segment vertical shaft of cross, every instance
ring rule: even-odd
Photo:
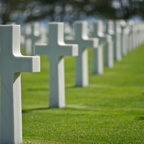
[[[120,25],[118,21],[110,22],[115,25],[113,25],[114,27],[114,33],[113,37],[114,41],[114,60],[120,61],[121,59],[121,37],[119,29],[120,29]]]
[[[64,83],[64,58],[62,57],[55,57],[55,61],[53,61],[54,57],[50,56],[50,63],[49,76],[50,74],[49,81],[49,107],[61,107],[59,108],[65,107],[65,93],[64,86],[65,88]]]
[[[17,72],[15,74],[14,72],[13,79],[13,87],[14,103],[14,110],[15,114],[14,112],[15,116],[14,118],[15,132],[15,136],[16,142],[17,140],[20,144],[22,141],[22,115],[21,106],[22,108],[21,103],[21,73]]]
[[[105,54],[104,58],[105,57],[104,61],[104,65],[109,67],[110,68],[114,67],[113,66],[113,45],[112,40],[110,41],[106,41],[105,44],[105,51],[104,56]]]
[[[125,55],[127,55],[127,48],[128,42],[128,38],[127,34],[125,34],[123,44],[124,45],[123,50],[124,48],[123,53]]]
[[[16,73],[13,75],[9,74],[1,74],[1,103],[0,114],[1,112],[0,121],[0,143],[3,144],[14,144],[17,142],[18,144],[22,142],[22,128],[21,105],[21,92],[20,73]]]
[[[37,39],[37,37],[35,35],[35,28],[33,23],[31,26],[31,35],[34,35],[32,36],[31,37],[31,53],[33,57],[34,54],[34,45]]]
[[[104,34],[104,26],[102,21],[97,21],[99,22],[94,22],[93,25],[93,29],[94,29],[92,33],[91,34],[92,37],[95,37],[99,39],[101,45],[102,43],[104,47],[104,65],[107,67],[111,67],[109,68],[113,67],[113,46],[112,37],[108,34]]]
[[[122,44],[120,43],[121,41],[120,35],[117,35],[116,33],[114,40],[115,41],[114,44],[114,60],[120,61],[121,59],[121,49],[120,51],[121,47],[120,45]]]
[[[104,49],[102,49],[103,45],[101,44],[100,44],[97,49],[93,49],[93,63],[96,63],[92,65],[92,73],[95,74],[102,74],[103,72],[103,61],[101,57],[103,52],[102,50]]]
[[[88,84],[88,54],[87,49],[84,49],[84,50],[81,48],[79,48],[79,51],[80,55],[76,57],[76,82],[75,82],[76,84],[74,85],[79,86],[87,86]]]
[[[124,56],[125,55],[124,46],[125,35],[124,34],[122,30],[121,39],[121,55]]]

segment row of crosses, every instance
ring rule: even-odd
[[[104,65],[108,67],[113,67],[113,59],[120,60],[122,55],[125,51],[120,49],[120,47],[115,41],[114,55],[113,54],[113,47],[112,38],[108,32],[105,36],[101,31],[95,32],[99,29],[103,29],[102,23],[94,23],[94,30],[89,39],[88,35],[87,22],[76,22],[74,26],[74,37],[70,39],[64,39],[64,23],[56,23],[52,22],[54,23],[49,23],[49,44],[37,44],[33,49],[33,55],[45,55],[49,57],[50,62],[49,77],[49,107],[58,107],[60,108],[65,107],[65,97],[64,74],[64,56],[76,56],[76,69],[75,86],[83,87],[88,86],[88,59],[87,48],[93,48],[93,74],[103,74],[103,54],[102,50],[103,44],[105,47],[105,54]],[[0,25],[0,63],[1,85],[0,118],[0,144],[18,144],[22,143],[22,126],[21,103],[21,72],[40,72],[40,56],[23,56],[20,51],[20,36],[21,38],[20,30],[20,26],[16,25]],[[116,29],[118,33],[114,34],[112,30],[111,32],[116,42],[119,39],[120,35],[119,29]],[[112,24],[109,24],[110,29]],[[114,25],[118,25],[117,23]]]

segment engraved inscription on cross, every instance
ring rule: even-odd
[[[87,48],[93,48],[93,73],[97,73],[101,74],[103,72],[102,55],[102,50],[99,44],[99,47],[98,44],[99,42],[97,38],[89,38],[88,35],[88,29],[87,22],[83,21],[84,22],[75,22],[74,27],[74,31],[75,35],[73,39],[70,40],[66,39],[65,38],[65,43],[69,43],[78,44],[79,48],[79,54],[77,58],[76,56],[76,76],[75,85],[78,86],[84,87],[88,85],[88,57]]]
[[[0,144],[10,144],[21,143],[22,141],[22,125],[21,106],[21,72],[39,72],[40,70],[40,58],[37,56],[22,56],[20,52],[20,26],[16,25],[12,26],[8,25],[4,26],[0,26],[0,68],[1,82],[1,86],[0,115]]]
[[[50,67],[49,70],[49,107],[65,107],[65,99],[64,80],[64,56],[77,56],[78,54],[78,46],[73,44],[69,45],[64,43],[64,27],[63,23],[58,23],[53,22],[49,23],[49,43],[45,45],[36,45],[35,48],[35,54],[41,55],[45,55],[49,56]]]
[[[113,46],[112,37],[108,34],[104,34],[105,28],[104,30],[104,25],[102,21],[96,21],[98,22],[93,22],[92,24],[93,28],[93,32],[91,34],[92,37],[97,37],[99,39],[100,43],[102,43],[104,46],[104,64],[107,68],[108,67],[112,68],[113,66]]]

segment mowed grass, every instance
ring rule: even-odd
[[[92,75],[92,51],[89,49],[89,86],[84,88],[74,86],[75,80],[75,57],[65,57],[65,85],[66,107],[61,109],[55,108],[48,108],[48,104],[49,86],[48,82],[49,78],[49,64],[47,56],[41,56],[41,73],[22,73],[22,110],[23,132],[23,143],[26,144],[95,144],[133,144],[140,144],[144,143],[144,45],[141,45],[140,47],[130,52],[127,56],[123,57],[121,62],[114,62],[114,68],[105,68],[103,75]]]

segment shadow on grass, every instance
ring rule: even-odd
[[[28,88],[27,91],[49,91],[49,88]],[[86,87],[76,86],[65,86],[65,89],[71,89],[80,88],[84,88]]]
[[[65,89],[71,89],[75,88],[75,86],[65,86]]]
[[[88,87],[77,86],[73,85],[75,86],[65,86],[65,89],[81,89],[86,88]]]
[[[22,111],[23,114],[28,113],[34,111],[45,110],[52,109],[48,107],[44,107],[46,108],[35,108],[31,109],[23,110]]]
[[[38,111],[47,110],[51,110],[55,111],[56,110],[63,111],[67,110],[66,111],[68,110],[73,111],[73,110],[82,111],[91,111],[96,109],[85,107],[87,106],[78,106],[74,105],[76,106],[73,105],[71,106],[67,106],[63,108],[52,108],[48,107],[40,108],[34,108],[30,109],[22,110],[22,114],[31,113],[29,112]]]
[[[144,116],[141,116],[139,117],[134,118],[137,120],[144,120]]]
[[[27,91],[48,91],[50,89],[48,88],[31,88],[27,89]]]

